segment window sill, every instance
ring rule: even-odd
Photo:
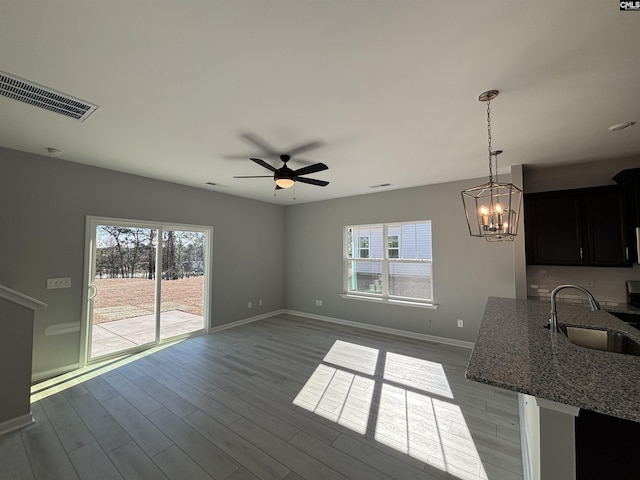
[[[365,301],[378,303],[383,304],[399,305],[404,306],[419,308],[433,309],[437,309],[439,305],[434,303],[416,301],[393,299],[353,294],[340,294],[339,296],[344,299]]]

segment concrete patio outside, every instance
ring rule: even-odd
[[[155,341],[155,314],[147,314],[134,317],[118,320],[93,324],[92,329],[91,358],[94,359],[98,357]],[[161,339],[166,339],[184,334],[196,332],[204,329],[203,316],[191,314],[178,310],[171,310],[161,312],[160,331]]]

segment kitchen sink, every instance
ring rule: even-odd
[[[589,328],[562,326],[560,324],[559,329],[568,337],[569,341],[578,346],[610,352],[640,356],[640,344],[631,338],[620,332],[593,329]]]

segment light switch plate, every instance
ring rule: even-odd
[[[56,278],[47,278],[47,289],[70,288],[71,286],[71,277],[60,277]]]

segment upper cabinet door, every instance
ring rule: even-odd
[[[584,265],[584,249],[582,245],[582,223],[580,219],[580,211],[578,198],[564,195],[537,195],[525,196],[525,222],[527,262],[531,264],[554,265]]]
[[[627,218],[623,193],[617,189],[605,189],[595,191],[585,197],[583,203],[586,214],[589,252],[589,264],[595,266],[630,266],[625,218]]]
[[[628,254],[628,234],[626,226],[626,213],[624,196],[620,188],[614,186],[529,194],[525,196],[525,222],[527,263],[545,265],[583,265],[617,267],[632,266]]]

